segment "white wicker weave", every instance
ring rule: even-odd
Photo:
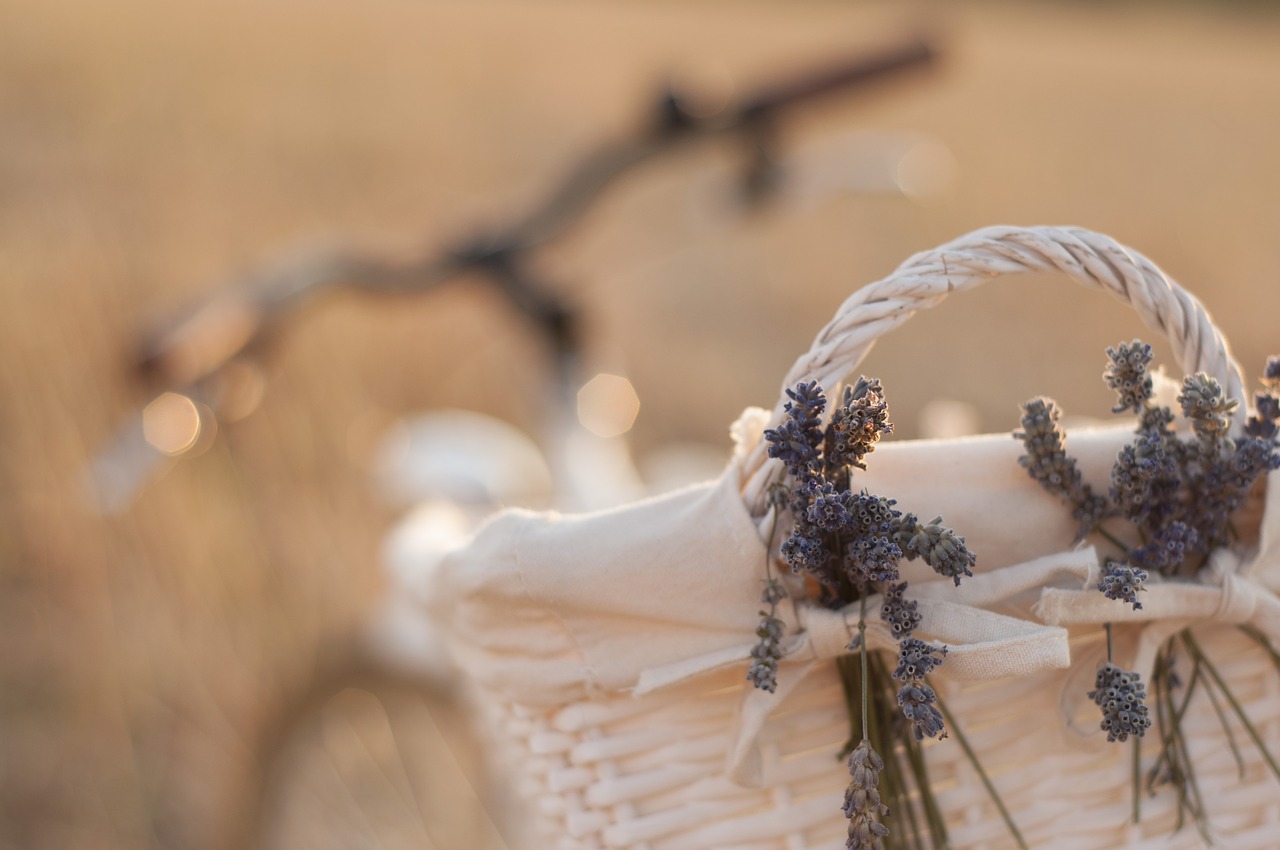
[[[506,747],[501,764],[532,808],[526,834],[529,847],[654,850],[837,850],[844,847],[846,823],[839,808],[848,773],[834,756],[850,730],[835,664],[820,660],[783,665],[778,695],[771,697],[746,686],[745,664],[710,663],[547,705],[545,692],[526,702],[512,686],[484,703]],[[939,688],[1032,848],[1191,848],[1203,845],[1192,825],[1173,833],[1177,811],[1172,790],[1142,801],[1141,823],[1131,824],[1131,747],[1106,743],[1096,729],[1095,707],[1084,698],[1104,648],[1092,614],[1072,618],[1072,585],[1063,586],[1061,575],[1094,562],[1088,550],[1067,553],[1070,525],[1052,518],[1066,511],[1038,491],[1016,466],[1017,446],[1007,436],[943,445],[886,444],[872,460],[887,467],[884,492],[911,509],[914,498],[968,536],[983,569],[1010,572],[1009,593],[977,594],[986,606],[1024,619],[1032,637],[1066,641],[1069,634],[1033,622],[1025,584],[1052,577],[1058,590],[1039,594],[1040,608],[1069,629],[1070,661],[1043,661],[1023,677],[942,679]],[[1004,274],[1053,268],[1134,306],[1147,324],[1170,339],[1184,370],[1209,372],[1236,398],[1244,395],[1239,370],[1203,307],[1143,257],[1098,234],[1070,228],[990,228],[912,258],[890,276],[853,294],[785,378],[784,387],[811,378],[831,388],[855,367],[877,337],[949,294]],[[1280,488],[1271,477],[1260,545],[1222,558],[1242,579],[1203,589],[1209,601],[1156,596],[1154,619],[1134,619],[1118,630],[1118,652],[1148,657],[1152,643],[1190,622],[1206,620],[1196,631],[1273,752],[1280,752],[1280,673],[1267,656],[1229,625],[1276,613],[1280,572]],[[1280,847],[1280,787],[1237,724],[1246,766],[1240,776],[1212,705],[1201,695],[1184,718],[1206,804],[1220,845],[1243,850]],[[955,848],[1013,847],[1005,825],[955,740],[925,743],[930,775]],[[762,490],[773,463],[764,457],[757,419],[731,473],[748,510],[764,525]],[[797,611],[796,622],[812,626],[791,649],[821,660],[839,652],[849,636],[839,621],[834,639],[819,632],[832,626]],[[932,480],[892,480],[894,465],[944,456],[975,459]],[[964,476],[988,499],[996,477],[1008,509],[998,517],[956,516],[973,500]],[[518,641],[465,633],[460,639],[490,652],[519,653]],[[1090,473],[1105,468],[1120,438],[1099,437]],[[989,647],[969,660],[969,668],[1006,669]],[[744,751],[759,759],[754,788],[740,784]],[[1024,535],[1002,548],[1003,557],[984,559],[983,542]],[[759,730],[743,719],[764,699],[774,699]],[[1043,555],[1059,558],[1048,573],[1015,561]],[[992,451],[1008,456],[1013,469],[989,470]],[[1144,763],[1150,764],[1158,742],[1152,734],[1143,741]],[[703,602],[709,609],[724,603],[710,593]],[[988,615],[974,602],[973,621]]]

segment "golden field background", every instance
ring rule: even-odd
[[[436,407],[469,407],[529,426],[541,403],[539,353],[530,334],[486,290],[454,286],[428,298],[371,301],[345,295],[309,311],[269,361],[270,389],[256,414],[222,430],[211,451],[175,467],[121,517],[99,518],[79,495],[87,460],[147,397],[128,369],[137,334],[158,316],[297,246],[337,243],[402,254],[428,249],[523,209],[587,148],[636,127],[663,80],[765,82],[775,73],[889,41],[926,23],[945,51],[933,72],[797,115],[785,139],[794,148],[870,130],[926,133],[949,150],[955,173],[945,192],[919,201],[879,192],[836,192],[782,202],[745,218],[714,214],[733,152],[686,154],[633,175],[569,238],[545,254],[543,271],[586,309],[600,366],[629,374],[643,402],[632,440],[638,453],[677,439],[724,445],[726,426],[746,404],[771,404],[786,368],[845,296],[913,253],[985,224],[1075,224],[1106,232],[1152,257],[1208,304],[1250,375],[1280,346],[1280,13],[1265,5],[998,3],[902,6],[844,3],[336,2],[3,0],[0,8],[0,600],[0,847],[211,847],[251,758],[259,723],[378,598],[378,542],[396,514],[375,491],[365,466],[369,430],[399,414]],[[1040,279],[989,287],[920,317],[879,346],[863,369],[884,379],[901,436],[911,436],[930,397],[975,404],[985,431],[1013,428],[1020,399],[1049,392],[1071,411],[1100,414],[1109,404],[1098,380],[1102,347],[1143,332],[1135,318],[1104,297]]]

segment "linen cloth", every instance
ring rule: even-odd
[[[482,527],[470,544],[444,560],[435,578],[431,606],[449,635],[459,663],[489,694],[528,705],[553,705],[597,695],[632,691],[641,685],[642,673],[722,652],[726,663],[742,660],[741,649],[754,643],[766,566],[762,534],[739,496],[738,470],[732,463],[719,480],[616,509],[581,516],[506,510]],[[854,485],[897,500],[899,510],[915,512],[924,522],[938,515],[967,540],[981,574],[1071,550],[1076,526],[1059,500],[1035,487],[1018,463],[1021,446],[1006,434],[946,440],[881,443]],[[1105,480],[1118,449],[1133,436],[1128,428],[1073,432],[1068,443],[1087,481]],[[945,600],[954,594],[950,580],[940,581],[918,563],[904,563],[904,576],[911,580],[911,596]],[[984,604],[1027,615],[1041,588],[1028,586],[1021,604],[1012,592],[990,591]],[[781,613],[792,636],[801,626],[795,607],[783,606]]]

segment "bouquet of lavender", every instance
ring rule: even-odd
[[[839,403],[822,424],[828,400],[816,382],[801,383],[787,390],[786,416],[780,427],[765,431],[769,457],[782,461],[787,474],[769,490],[777,515],[789,515],[790,526],[779,553],[794,573],[807,577],[820,604],[836,609],[860,603],[859,632],[848,647],[857,657],[844,656],[839,665],[850,713],[851,737],[845,749],[851,774],[843,809],[849,819],[848,848],[855,850],[903,845],[908,835],[918,839],[924,832],[918,824],[922,819],[934,846],[946,846],[945,826],[932,797],[919,744],[925,739],[947,737],[944,707],[926,677],[943,662],[948,650],[913,636],[921,618],[899,575],[899,562],[918,558],[957,584],[971,574],[976,559],[959,536],[936,518],[927,523],[896,509],[894,499],[856,489],[856,470],[866,470],[864,459],[892,428],[880,381],[863,377],[843,390]],[[777,604],[788,595],[781,581],[767,573],[757,642],[748,676],[756,688],[774,691],[784,624],[777,616]],[[868,599],[877,598],[880,616],[899,643],[895,662],[868,652],[865,639]],[[891,833],[883,822],[891,807],[906,811],[907,834]]]
[[[1231,437],[1229,424],[1239,401],[1227,397],[1216,380],[1200,372],[1185,379],[1177,400],[1192,432],[1184,437],[1174,429],[1175,416],[1169,407],[1154,403],[1150,346],[1136,340],[1108,349],[1104,380],[1118,395],[1112,412],[1137,414],[1135,438],[1118,453],[1105,494],[1084,481],[1075,461],[1066,451],[1060,410],[1052,400],[1040,397],[1023,404],[1022,430],[1014,433],[1026,450],[1020,461],[1031,477],[1068,506],[1078,524],[1078,540],[1095,534],[1111,547],[1096,590],[1108,597],[1141,609],[1141,596],[1153,574],[1172,580],[1191,580],[1207,567],[1210,553],[1233,539],[1232,515],[1265,472],[1280,468],[1280,356],[1268,360],[1252,414],[1240,436]],[[1279,780],[1280,769],[1227,685],[1188,628],[1164,644],[1157,658],[1152,682],[1155,720],[1160,729],[1161,754],[1147,773],[1147,789],[1171,782],[1178,791],[1179,826],[1184,815],[1190,815],[1208,840],[1208,824],[1195,777],[1195,770],[1178,723],[1198,687],[1216,702],[1220,695],[1233,709]],[[1120,669],[1112,660],[1111,623],[1106,627],[1108,656],[1089,695],[1102,711],[1101,726],[1112,742],[1142,737],[1152,724],[1152,711],[1139,672]],[[1189,659],[1192,671],[1184,686],[1174,671],[1178,657]],[[1218,710],[1223,727],[1242,770],[1243,763],[1224,713]],[[1280,656],[1262,634],[1246,630],[1280,664]],[[1139,818],[1139,788],[1134,789],[1134,821]],[[1141,777],[1135,768],[1135,787]]]

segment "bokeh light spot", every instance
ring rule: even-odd
[[[194,447],[199,440],[202,428],[202,418],[200,410],[192,399],[178,393],[166,392],[155,399],[146,406],[142,416],[143,434],[148,444],[166,455],[177,456],[185,453]]]
[[[613,437],[628,432],[633,425],[640,407],[639,399],[630,381],[624,377],[605,373],[596,375],[581,388],[578,394],[578,414],[580,422],[590,432],[601,437]]]

